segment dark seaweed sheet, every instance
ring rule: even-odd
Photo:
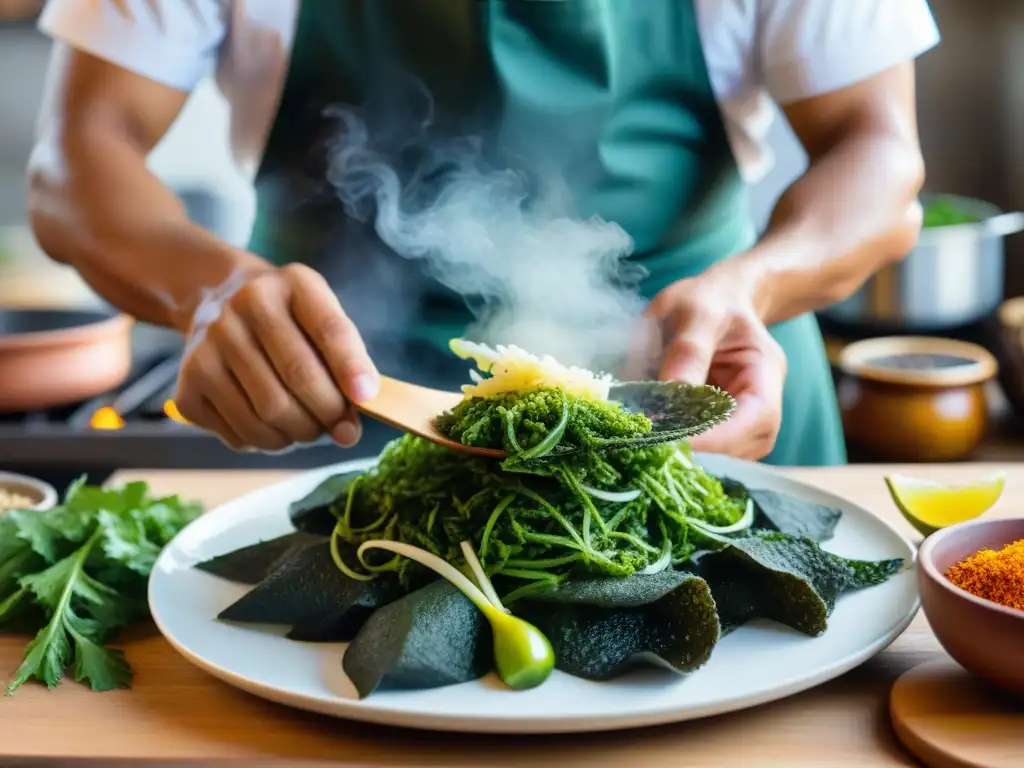
[[[729,495],[738,498],[749,498],[754,502],[755,518],[752,528],[775,531],[795,536],[804,536],[820,543],[831,539],[842,516],[841,510],[812,502],[772,490],[751,488],[730,477],[718,478]]]
[[[513,605],[513,613],[532,623],[548,637],[556,656],[556,668],[587,679],[602,680],[613,678],[631,666],[652,662],[683,672],[692,672],[707,661],[719,636],[719,620],[708,584],[702,579],[684,571],[668,571],[651,575],[636,575],[626,578],[601,578],[572,581]]]
[[[197,564],[196,568],[231,581],[252,585],[258,584],[296,552],[312,545],[326,541],[323,537],[300,532],[293,532],[273,539],[261,541],[256,543]]]
[[[747,535],[721,539],[727,545],[718,550],[701,554],[693,567],[709,584],[717,606],[724,634],[755,618],[768,618],[812,636],[820,635],[827,627],[827,621],[841,592],[880,583],[902,566],[902,558],[878,562],[852,561],[825,551],[812,539],[770,531],[751,531]]]
[[[456,684],[480,678],[492,668],[492,638],[490,626],[476,606],[448,581],[439,579],[377,610],[366,622],[344,653],[342,660],[343,668],[362,698],[379,688],[424,689]]]
[[[331,511],[331,507],[334,503],[344,500],[350,487],[364,473],[361,469],[330,476],[304,497],[292,503],[288,510],[291,523],[298,531],[321,536],[329,536],[334,529],[337,519]]]
[[[319,543],[295,550],[253,589],[220,612],[219,619],[244,623],[261,623],[287,625],[291,627],[289,637],[296,640],[323,642],[337,642],[351,640],[374,610],[401,597],[404,592],[392,574],[385,574],[371,581],[361,581],[349,578],[338,569],[332,558],[327,540],[321,539]],[[355,553],[347,551],[342,554],[355,561]],[[342,550],[352,549],[342,544]]]

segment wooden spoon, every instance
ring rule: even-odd
[[[450,439],[436,429],[433,420],[443,412],[452,409],[463,399],[463,394],[424,387],[381,375],[378,395],[373,399],[356,407],[360,412],[405,432],[411,433],[440,445],[467,453],[495,458],[505,458],[504,450],[468,446]]]

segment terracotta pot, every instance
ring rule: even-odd
[[[964,342],[927,337],[885,337],[851,344],[840,352],[838,366],[842,375],[838,389],[844,429],[849,443],[883,461],[904,462],[929,462],[952,461],[966,457],[978,446],[988,426],[988,406],[984,386],[996,375],[998,366],[994,357],[982,347]]]
[[[131,318],[100,311],[48,310],[0,310],[0,412],[17,412],[38,410],[66,405],[97,396],[122,384],[128,375],[131,367]]]
[[[30,20],[34,18],[40,14],[45,3],[45,0],[0,0],[0,21]]]

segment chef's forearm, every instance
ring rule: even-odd
[[[922,209],[916,199],[924,178],[923,163],[916,146],[902,139],[884,134],[851,135],[824,154],[783,194],[773,211],[768,229],[758,244],[739,258],[737,266],[754,287],[753,293],[759,314],[767,325],[822,308],[852,295],[875,271],[904,257],[915,245],[921,228]]]
[[[265,262],[222,241],[190,221],[180,200],[147,169],[145,153],[117,131],[83,129],[61,139],[43,139],[36,147],[29,166],[29,209],[31,226],[40,245],[51,258],[74,267],[97,293],[120,309],[144,321],[186,331],[204,288],[217,286],[235,271],[266,267]]]

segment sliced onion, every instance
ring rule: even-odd
[[[460,546],[467,563],[475,577],[481,590],[490,602],[497,608],[503,611],[506,611],[492,584],[486,574],[470,542],[468,541],[461,541]]]
[[[718,534],[723,534],[732,533],[747,529],[753,524],[755,513],[752,499],[748,499],[744,515],[736,522],[727,526],[714,526],[704,521],[698,519],[687,517],[687,521],[696,527],[711,533]]]
[[[580,483],[580,487],[588,494],[598,499],[614,503],[628,503],[638,498],[641,494],[641,490],[637,489],[619,492],[613,492],[605,491],[588,486]]]
[[[496,609],[483,591],[456,568],[441,558],[425,550],[415,546],[390,540],[372,540],[362,543],[356,552],[360,560],[367,549],[382,549],[405,557],[431,569],[449,581],[464,594],[485,614]]]
[[[658,560],[641,570],[641,574],[650,575],[660,573],[667,569],[671,564],[672,557],[671,548],[671,542],[666,540],[663,545],[663,550]]]

